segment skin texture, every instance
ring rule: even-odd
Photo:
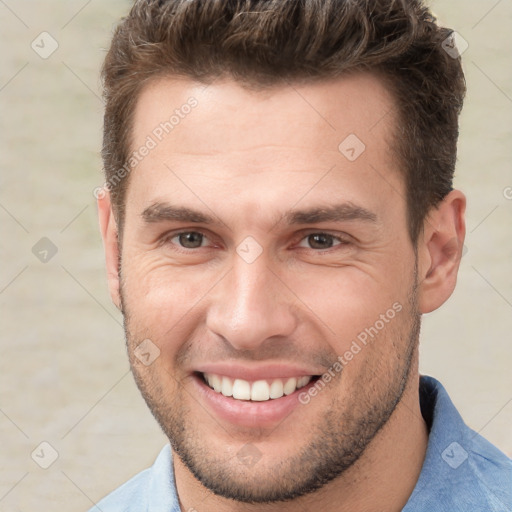
[[[428,438],[418,401],[418,341],[420,316],[443,305],[454,289],[464,236],[465,197],[453,190],[428,217],[415,248],[408,237],[404,183],[390,149],[394,123],[392,98],[377,77],[365,73],[335,80],[251,92],[226,79],[206,87],[186,80],[161,79],[148,84],[139,98],[135,114],[133,148],[139,148],[156,127],[192,96],[198,105],[131,171],[121,248],[108,194],[99,201],[100,223],[106,251],[109,285],[113,301],[123,312],[130,361],[137,385],[172,444],[177,487],[183,510],[325,510],[402,510],[420,474]],[[306,406],[301,404],[276,425],[236,425],[215,414],[198,391],[193,371],[202,364],[226,361],[252,368],[274,363],[299,365],[315,376],[325,373],[363,330],[375,324],[396,303],[402,308],[378,333]],[[355,214],[342,220],[289,224],[286,213],[342,204],[366,210],[373,219]],[[212,217],[214,223],[168,220],[147,222],[142,214],[158,202],[187,208]],[[367,148],[355,161],[349,161],[337,148],[349,134],[356,134]],[[149,366],[143,365],[133,351],[146,338],[159,348],[161,355]],[[250,235],[262,252],[251,264],[241,257],[236,248]],[[199,232],[197,248],[182,247],[181,232]],[[256,463],[248,465],[238,455],[245,445],[258,454]],[[328,233],[335,238],[310,238],[314,233]]]

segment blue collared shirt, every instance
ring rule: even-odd
[[[428,445],[424,462],[419,478],[414,490],[402,512],[512,512],[512,460],[478,434],[466,426],[442,385],[432,377],[422,376],[420,380],[420,402],[422,414],[430,430]],[[152,467],[141,472],[98,503],[90,512],[180,512],[175,484],[170,446],[166,445],[160,453]]]

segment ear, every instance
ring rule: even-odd
[[[437,207],[431,210],[424,222],[424,228],[418,242],[419,302],[420,313],[428,313],[440,307],[452,294],[456,284],[457,275],[462,253],[465,234],[465,216],[466,199],[463,193],[453,189]]]
[[[119,266],[119,252],[120,250],[117,225],[113,213],[111,204],[110,193],[106,190],[105,193],[100,194],[97,202],[100,228],[104,246],[106,262],[108,285],[111,298],[116,307],[121,310],[120,289]]]

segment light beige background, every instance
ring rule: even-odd
[[[82,511],[144,467],[150,465],[165,440],[138,393],[128,369],[120,317],[108,298],[93,189],[102,183],[99,153],[102,124],[102,103],[99,97],[99,68],[115,21],[128,9],[128,1],[57,1],[1,0],[0,5],[0,44],[3,52],[0,70],[1,175],[0,180],[1,265],[0,276],[1,332],[0,359],[0,511]],[[442,380],[469,425],[512,456],[512,342],[512,188],[512,82],[511,50],[512,3],[508,0],[438,0],[433,8],[443,23],[456,29],[470,45],[463,56],[469,89],[462,121],[456,185],[468,194],[468,236],[457,291],[444,307],[425,318],[422,331],[421,370]],[[46,471],[35,463],[30,454],[45,440],[58,452],[58,459]],[[42,59],[30,46],[43,30],[49,32],[60,46],[48,59]],[[47,264],[38,261],[31,249],[42,237],[48,237],[59,251]],[[49,462],[50,448],[37,449],[33,458]]]

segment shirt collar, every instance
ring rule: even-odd
[[[427,449],[420,476],[414,490],[402,512],[414,512],[430,510],[452,512],[472,510],[501,511],[512,510],[512,465],[510,460],[495,447],[467,426],[464,422],[441,383],[432,377],[422,376],[420,380],[420,403],[422,415],[430,431]]]

